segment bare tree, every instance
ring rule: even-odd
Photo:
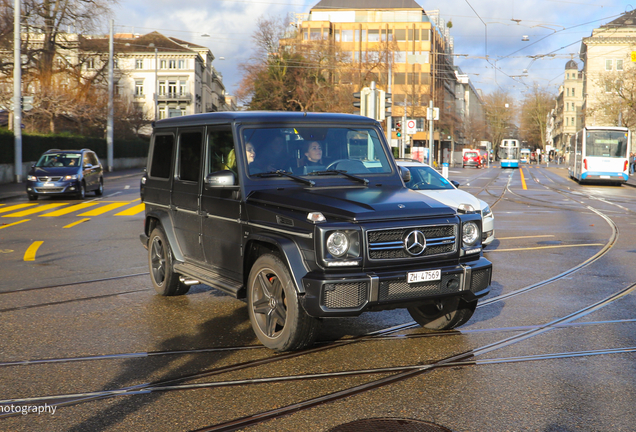
[[[532,88],[526,93],[524,98],[521,102],[520,111],[520,129],[521,139],[543,149],[546,133],[547,116],[554,105],[555,99],[555,95],[546,89],[534,84]]]
[[[624,126],[633,129],[636,125],[636,68],[631,64],[627,64],[624,71],[620,72],[606,72],[591,81],[601,90],[595,103],[587,108],[586,116],[596,116],[600,118],[602,122],[608,125]]]
[[[497,154],[499,147],[502,140],[507,137],[514,127],[514,108],[513,99],[507,91],[501,90],[496,90],[495,92],[485,95],[484,100],[484,107],[486,116],[486,120],[490,129],[494,149]]]

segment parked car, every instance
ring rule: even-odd
[[[150,280],[157,294],[165,296],[185,294],[191,285],[203,283],[246,300],[248,314],[255,334],[265,346],[277,351],[301,349],[313,344],[321,318],[357,316],[364,312],[406,307],[418,324],[431,329],[452,329],[467,322],[475,310],[478,298],[488,294],[493,265],[482,256],[482,218],[478,212],[455,209],[405,188],[403,181],[411,172],[396,165],[380,123],[367,117],[345,114],[289,112],[228,111],[162,119],[155,123],[149,151],[148,168],[141,181],[141,194],[145,209],[145,226],[140,238],[148,253]],[[301,161],[317,161],[298,170]]]
[[[481,214],[482,218],[482,243],[484,247],[492,243],[495,237],[494,216],[488,204],[469,193],[458,189],[459,183],[447,179],[429,165],[415,161],[398,160],[397,164],[410,170],[411,176],[410,180],[405,183],[407,187],[431,198],[433,198],[451,207],[456,209],[463,205],[468,205]]]
[[[97,197],[103,195],[103,168],[96,154],[92,151],[87,149],[77,150],[64,150],[52,149],[44,153],[28,172],[26,185],[26,189],[29,200],[37,200],[39,196],[73,195],[79,199],[84,199],[87,191],[94,191]]]
[[[473,150],[471,151],[467,151],[463,153],[463,157],[462,168],[465,168],[466,166],[478,168],[482,168],[482,158],[477,150]]]

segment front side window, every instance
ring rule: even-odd
[[[262,176],[266,173],[274,173],[277,169],[301,176],[338,175],[336,172],[324,173],[328,170],[343,170],[350,174],[382,174],[391,172],[391,166],[380,137],[375,129],[362,127],[318,126],[299,126],[292,127],[268,128],[246,128],[241,131],[242,145],[239,157],[247,164],[250,176]]]
[[[626,158],[627,152],[628,135],[624,132],[614,131],[587,131],[586,138],[586,156],[594,156],[614,158]]]
[[[150,162],[150,170],[149,175],[152,177],[167,179],[170,177],[172,156],[174,145],[174,135],[156,135],[154,138],[154,144],[152,154],[152,159]]]
[[[230,126],[214,127],[208,134],[208,151],[207,174],[225,170],[230,170],[237,174],[237,164],[232,131]]]
[[[194,132],[185,132],[180,134],[179,143],[179,176],[180,180],[197,182],[199,178],[202,144],[202,133],[198,131]]]
[[[418,190],[437,190],[454,189],[451,183],[445,178],[432,168],[427,166],[408,166],[408,168],[411,173],[411,180],[405,184],[409,189]]]

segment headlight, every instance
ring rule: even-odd
[[[77,175],[68,175],[64,177],[64,180],[72,180],[77,179]]]
[[[480,236],[480,231],[476,223],[472,222],[468,222],[463,225],[463,231],[462,236],[463,244],[466,246],[474,246],[477,242]]]
[[[482,209],[482,217],[492,217],[492,212],[489,206],[486,206],[486,207]]]
[[[334,257],[339,258],[346,254],[349,248],[349,241],[348,237],[344,232],[336,231],[329,235],[326,243],[328,252]]]
[[[472,205],[463,203],[459,205],[457,209],[458,213],[466,214],[467,213],[471,213],[475,211],[474,207]]]
[[[36,176],[28,175],[27,178],[28,181],[37,181],[37,177]]]

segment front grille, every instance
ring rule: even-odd
[[[346,283],[329,283],[324,285],[322,305],[330,309],[334,309],[357,308],[361,306],[367,301],[368,295],[368,282],[348,282]]]
[[[38,177],[38,180],[42,182],[53,181],[59,181],[63,178],[60,176],[50,177],[44,176],[46,177]]]
[[[379,292],[379,300],[396,300],[417,298],[441,295],[453,294],[459,292],[463,285],[463,273],[443,275],[440,281],[429,281],[409,284],[405,279],[401,279],[381,282]]]
[[[471,282],[470,291],[477,292],[482,290],[488,287],[490,280],[490,275],[491,269],[487,268],[485,269],[472,272],[472,278]]]
[[[34,188],[35,192],[40,193],[57,193],[62,192],[64,188],[62,187],[49,187],[45,188]]]
[[[396,259],[427,257],[451,253],[456,252],[456,225],[443,225],[439,226],[431,226],[402,228],[370,231],[367,234],[369,258],[377,260]],[[414,230],[422,231],[426,239],[426,248],[423,253],[417,256],[413,256],[408,253],[405,248],[404,243],[406,236]]]

